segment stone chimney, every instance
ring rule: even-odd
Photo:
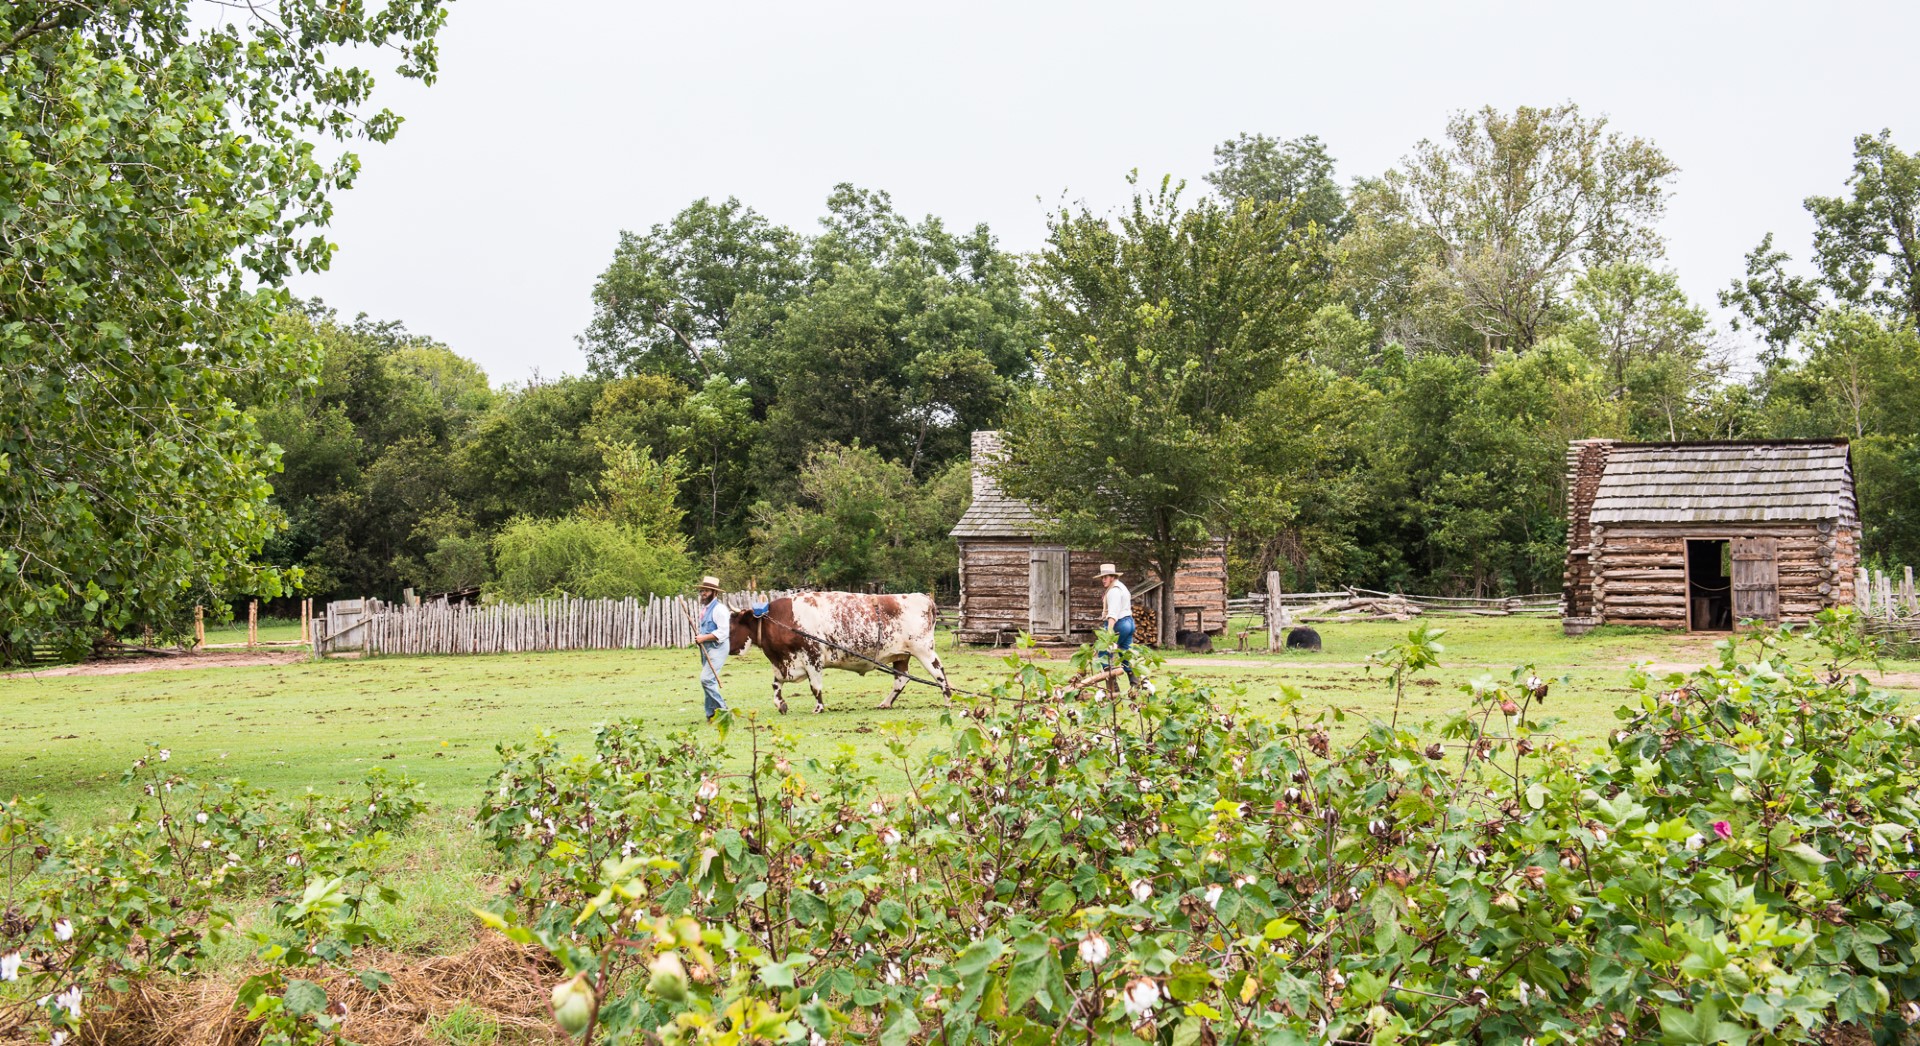
[[[1568,556],[1563,578],[1563,624],[1568,635],[1577,635],[1599,623],[1593,589],[1592,546],[1594,542],[1590,514],[1614,441],[1608,438],[1572,441],[1567,452],[1566,492],[1568,517]]]
[[[999,432],[995,430],[975,430],[971,436],[971,484],[973,500],[979,501],[987,497],[997,497],[999,493],[997,481],[986,472],[983,466],[1003,458],[1003,448]]]

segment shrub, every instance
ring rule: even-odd
[[[298,910],[293,918],[275,920],[301,932],[263,939],[261,956],[270,966],[248,1001],[256,1018],[271,1015],[269,1041],[304,1042],[325,1025],[325,999],[314,1009],[311,990],[277,973],[285,965],[309,965],[316,954],[343,961],[347,949],[315,950],[319,942],[364,940],[340,913],[339,897],[351,896],[357,908],[371,888],[369,866],[387,844],[389,832],[403,829],[420,810],[417,784],[376,769],[366,777],[364,794],[334,797],[312,794],[282,802],[235,779],[204,781],[172,764],[170,751],[152,746],[123,776],[143,797],[127,818],[76,837],[58,832],[42,802],[29,798],[0,803],[0,861],[11,887],[0,929],[0,980],[26,982],[18,1001],[0,1002],[0,1021],[10,1028],[38,1020],[56,1040],[78,1031],[86,1013],[145,977],[189,973],[233,923],[224,905],[246,886],[274,892],[305,890],[301,901],[281,900],[274,911]]]
[[[519,519],[510,524],[493,540],[498,578],[493,594],[507,600],[518,601],[565,594],[585,598],[616,598],[671,594],[684,591],[696,577],[693,563],[681,547],[653,543],[640,528],[606,519],[572,516],[553,520]]]
[[[796,765],[785,742],[749,720],[750,769],[723,778],[717,751],[689,737],[647,747],[622,726],[601,733],[598,756],[568,758],[555,747],[509,748],[482,815],[498,847],[529,874],[486,918],[516,939],[546,946],[569,971],[554,1000],[566,1026],[596,1041],[879,1040],[1197,1042],[1815,1042],[1843,1023],[1893,1037],[1920,1015],[1914,960],[1920,870],[1908,853],[1920,767],[1920,723],[1855,676],[1788,663],[1775,638],[1760,638],[1744,663],[1727,643],[1720,663],[1689,676],[1635,679],[1636,697],[1602,759],[1578,763],[1539,712],[1552,688],[1525,668],[1470,684],[1468,710],[1418,730],[1309,710],[1289,691],[1275,717],[1252,716],[1227,693],[1185,680],[1119,703],[1061,691],[1043,666],[1016,663],[994,699],[955,708],[947,744],[917,759],[903,727],[887,743],[906,786],[891,796],[850,756]]]

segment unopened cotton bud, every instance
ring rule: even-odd
[[[582,1033],[591,1021],[594,1008],[594,993],[587,983],[586,973],[582,973],[555,987],[551,994],[552,1009],[557,1023],[570,1035]]]

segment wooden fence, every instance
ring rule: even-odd
[[[1856,572],[1854,605],[1860,616],[1863,628],[1872,633],[1920,641],[1920,593],[1916,593],[1914,569],[1905,566],[1897,578],[1884,571],[1870,571],[1863,566]]]
[[[356,651],[366,655],[489,654],[542,651],[636,649],[683,647],[691,644],[700,607],[693,597],[651,597],[646,600],[582,599],[563,597],[524,604],[472,605],[377,606],[364,612],[356,606],[337,616],[329,606],[329,629],[315,628],[315,654]],[[781,594],[741,592],[722,597],[736,612],[753,603],[766,601]]]

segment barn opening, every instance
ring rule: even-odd
[[[1729,541],[1716,539],[1687,539],[1686,544],[1686,567],[1690,609],[1689,628],[1694,631],[1730,631],[1733,625],[1732,608],[1731,550]]]

